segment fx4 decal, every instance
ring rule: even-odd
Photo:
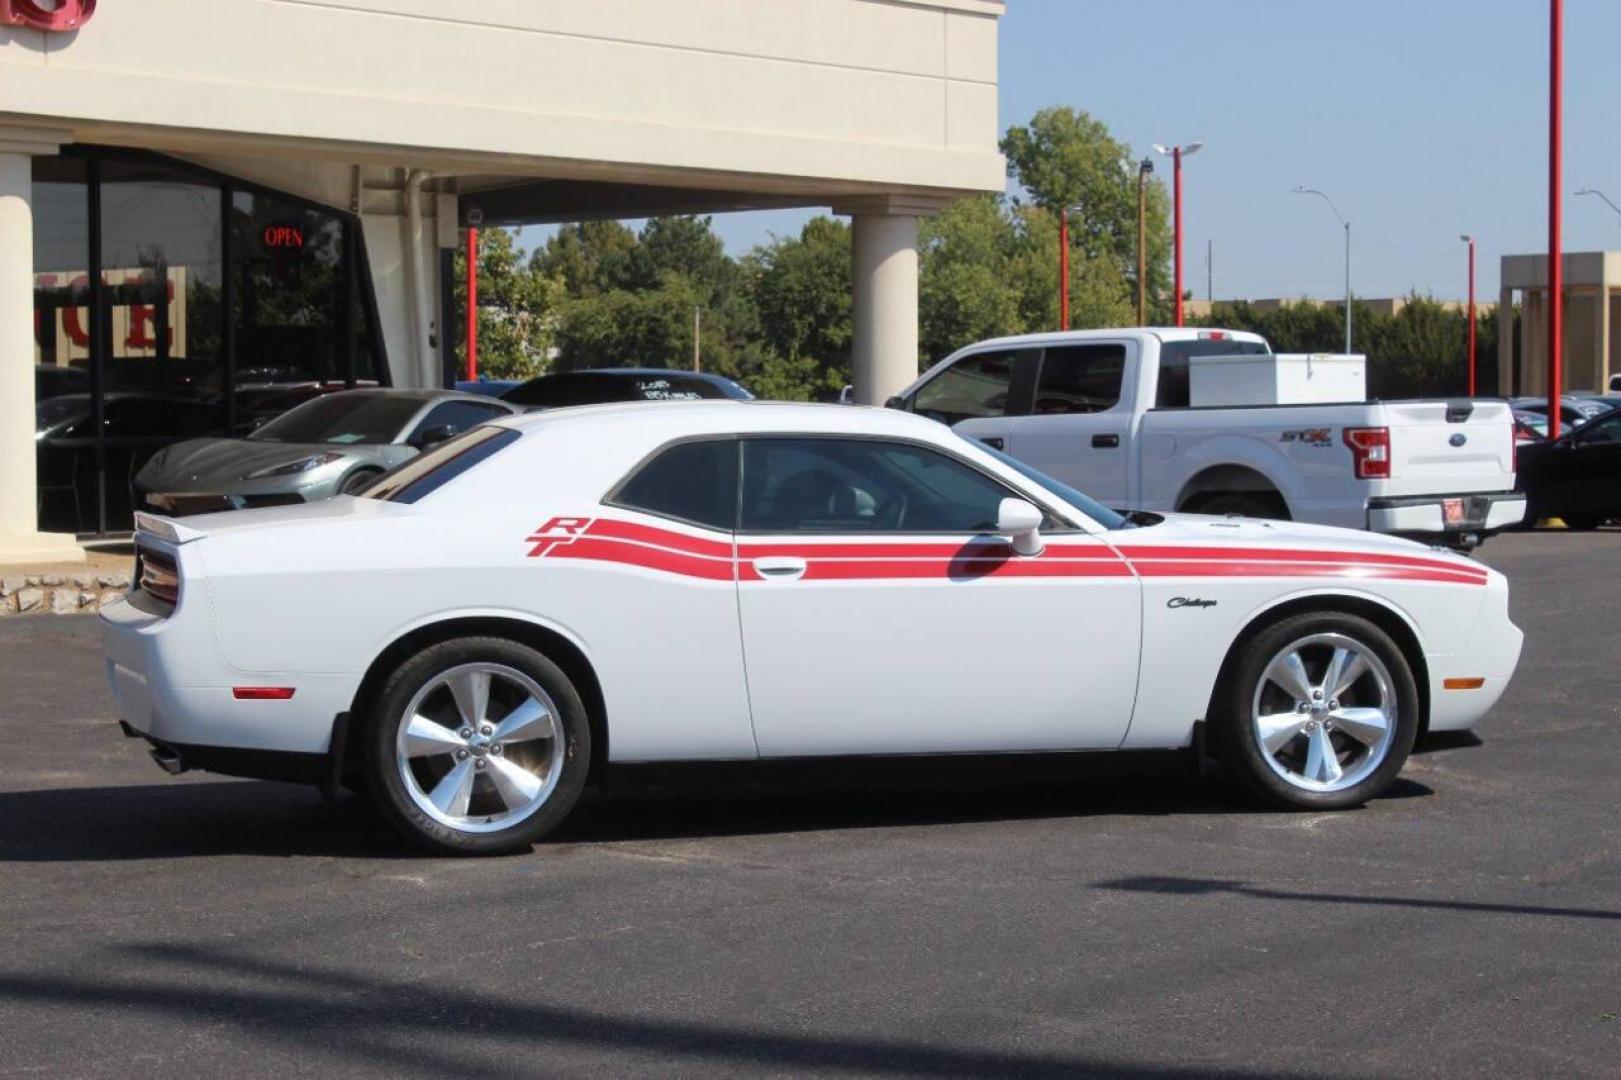
[[[1331,428],[1312,428],[1308,429],[1288,430],[1281,432],[1280,441],[1285,443],[1296,442],[1314,446],[1327,447],[1332,445]]]

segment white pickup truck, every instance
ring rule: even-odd
[[[1365,529],[1466,548],[1524,518],[1525,496],[1514,491],[1515,446],[1510,406],[1503,401],[1348,401],[1327,403],[1200,406],[1190,396],[1190,366],[1209,384],[1212,364],[1263,364],[1272,351],[1264,338],[1245,332],[1187,329],[1079,330],[1003,338],[967,346],[932,367],[889,404],[943,421],[1118,509],[1246,515]]]

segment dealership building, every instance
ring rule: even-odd
[[[997,142],[997,0],[548,0],[0,0],[0,562],[79,558],[78,537],[128,530],[133,472],[156,448],[184,437],[235,432],[281,390],[315,384],[442,385],[450,376],[455,314],[451,259],[468,220],[510,225],[785,207],[824,207],[852,217],[855,394],[878,402],[914,377],[917,353],[917,222],[953,198],[1005,186]]]

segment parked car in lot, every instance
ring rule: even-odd
[[[1339,398],[1312,404],[1201,405],[1192,392],[1194,369],[1216,364],[1262,368],[1271,352],[1264,338],[1249,333],[1187,329],[1127,329],[1038,334],[992,340],[969,346],[939,362],[890,404],[952,425],[1117,508],[1214,513],[1325,524],[1403,535],[1464,548],[1521,520],[1525,501],[1514,489],[1512,416],[1503,401],[1368,401]],[[1310,357],[1300,357],[1303,379],[1313,376]],[[1327,378],[1335,358],[1328,357],[1317,374]]]
[[[616,402],[722,399],[749,400],[753,395],[733,380],[713,374],[658,368],[618,368],[614,369],[595,369],[545,375],[530,380],[502,393],[501,399],[528,408],[548,408]]]
[[[515,407],[487,397],[437,390],[360,389],[324,394],[294,408],[242,438],[200,438],[178,443],[156,453],[134,479],[139,504],[146,509],[177,516],[226,510],[309,502],[362,490],[384,473],[430,447],[487,421],[516,412]]]
[[[459,391],[493,397],[499,397],[508,391],[522,384],[525,380],[499,379],[489,379],[481,377],[477,379],[456,381],[454,388]]]
[[[1519,484],[1530,502],[1526,519],[1528,525],[1547,518],[1560,518],[1572,529],[1591,530],[1621,515],[1621,411],[1613,411],[1563,433],[1558,439],[1520,446],[1519,455]]]
[[[1613,406],[1605,405],[1587,396],[1566,395],[1561,398],[1560,411],[1561,430],[1570,430],[1581,426],[1593,419],[1608,412]],[[1546,436],[1548,424],[1548,402],[1546,397],[1518,397],[1510,400],[1515,413],[1534,415],[1541,418],[1540,432]]]
[[[140,516],[138,589],[102,611],[109,676],[127,732],[150,740],[160,765],[361,786],[406,835],[436,850],[479,853],[531,843],[565,818],[591,772],[605,763],[865,755],[1186,748],[1211,754],[1256,793],[1280,805],[1332,810],[1378,796],[1397,774],[1418,732],[1472,728],[1499,698],[1516,666],[1522,635],[1509,621],[1505,578],[1466,557],[1375,534],[1277,522],[1114,513],[1082,494],[939,424],[894,411],[770,403],[712,402],[569,409],[498,420],[429,450],[358,497],[179,520]]]

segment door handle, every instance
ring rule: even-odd
[[[1117,448],[1120,444],[1120,435],[1112,433],[1105,434],[1094,434],[1091,438],[1091,445],[1095,448]]]
[[[995,436],[981,436],[980,441],[986,445],[994,449],[1001,450],[1005,449],[1005,441],[1003,437]]]
[[[782,556],[755,558],[753,565],[756,572],[763,580],[796,580],[805,574],[807,567],[806,560],[798,557]]]

